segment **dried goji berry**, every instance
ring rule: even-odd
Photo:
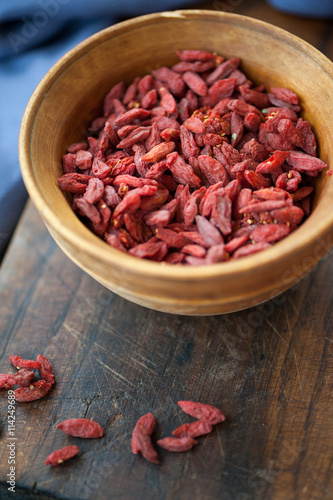
[[[32,382],[28,387],[20,387],[14,391],[15,393],[15,399],[20,402],[28,402],[40,399],[44,397],[49,391],[53,384],[47,382],[44,380],[40,380],[36,382]]]
[[[47,357],[43,356],[44,355],[39,354],[36,359],[40,364],[39,372],[40,372],[41,377],[47,382],[54,384],[54,375],[52,367],[50,362]]]
[[[157,453],[152,444],[151,437],[155,424],[155,419],[152,413],[147,413],[149,414],[144,415],[139,419],[134,428],[132,435],[131,447],[134,454],[138,454],[140,452],[145,459],[153,463],[158,464],[159,462]]]
[[[313,192],[313,187],[309,186],[304,186],[293,192],[292,197],[294,202],[301,201],[299,200],[303,199]]]
[[[12,385],[15,385],[14,379],[13,378],[14,376],[10,374],[0,374],[0,389],[5,388],[10,388],[14,386]],[[34,374],[33,375],[34,377]]]
[[[230,75],[230,73],[236,69],[240,63],[240,59],[238,58],[231,58],[221,64],[207,77],[206,81],[209,86],[215,83],[216,81],[224,79],[226,76]],[[236,80],[235,83],[236,85]]]
[[[104,116],[108,116],[111,113],[112,109],[112,104],[114,99],[121,99],[125,90],[125,83],[121,81],[113,86],[106,96],[105,95],[103,106],[103,110]]]
[[[241,247],[234,252],[233,257],[235,259],[248,256],[268,248],[271,246],[270,243],[266,242],[259,242],[261,243],[257,243],[245,245]]]
[[[86,190],[87,186],[85,183],[77,181],[78,180],[65,176],[73,175],[70,173],[65,173],[61,178],[57,179],[58,184],[60,188],[64,191],[71,192],[71,193],[84,194]]]
[[[189,243],[189,242],[186,237],[182,236],[181,234],[174,231],[170,229],[164,228],[158,228],[156,232],[156,236],[160,239],[164,241],[169,247],[180,249],[185,245]]]
[[[86,190],[83,197],[88,202],[93,204],[98,202],[102,197],[104,192],[104,184],[101,179],[95,178],[93,178],[89,180]]]
[[[178,404],[182,409],[186,413],[199,420],[210,423],[212,425],[225,421],[225,417],[219,409],[211,405],[197,402],[189,401],[179,401]]]
[[[224,242],[221,234],[219,230],[208,220],[204,217],[199,215],[195,218],[199,233],[202,238],[208,246],[218,245]]]
[[[177,72],[179,73],[183,73],[187,71],[192,71],[198,73],[204,73],[214,68],[215,66],[214,62],[210,60],[202,62],[203,61],[198,61],[198,60],[194,62],[182,61],[176,64],[172,67],[172,70]]]
[[[298,225],[301,221],[304,215],[304,213],[302,209],[296,206],[289,206],[287,207],[279,208],[271,210],[271,216],[278,222],[285,224],[294,224]]]
[[[208,88],[207,96],[202,98],[202,105],[214,106],[223,99],[232,95],[235,89],[236,83],[236,78],[225,78],[227,79],[222,79],[215,82],[212,86]]]
[[[251,89],[249,89],[241,85],[240,84],[239,89],[241,94],[244,99],[248,102],[260,109],[267,107],[269,104],[269,100],[267,96],[267,94]]]
[[[206,253],[206,249],[203,247],[199,245],[195,244],[189,244],[184,246],[183,246],[181,250],[182,253],[191,255],[197,257],[201,258],[205,257]]]
[[[179,438],[167,437],[156,441],[158,442],[157,443],[157,444],[168,451],[173,452],[184,452],[189,450],[198,442],[191,437],[181,437]]]
[[[204,80],[196,73],[192,71],[186,71],[183,75],[183,79],[190,89],[196,94],[200,96],[206,96],[208,91],[207,85],[206,84]]]
[[[20,387],[26,387],[30,386],[35,376],[34,372],[31,371],[25,368],[22,368],[13,375],[12,374],[12,378],[15,385],[16,384]]]
[[[223,190],[218,190],[215,194],[213,203],[212,208],[211,218],[210,220],[214,225],[218,227],[221,232],[224,236],[229,235],[232,231],[232,204],[230,199],[226,192],[221,191]]]
[[[182,96],[185,90],[185,84],[182,78],[174,71],[167,67],[162,67],[153,71],[153,75],[154,75],[157,81],[159,80],[166,84],[172,94],[176,96]]]
[[[132,110],[126,111],[118,116],[114,121],[114,125],[118,126],[116,127],[121,127],[128,124],[132,123],[134,120],[139,119],[144,119],[148,117],[150,113],[149,112],[149,111],[142,108],[133,108]]]
[[[209,156],[205,155],[200,155],[198,158],[198,162],[201,170],[205,176],[208,180],[210,184],[215,184],[221,181],[223,186],[227,185],[229,181],[228,175],[225,169],[221,163],[217,160]]]
[[[93,162],[92,167],[92,172],[94,176],[99,178],[102,179],[109,175],[110,175],[111,171],[112,171],[112,167],[111,167],[101,159],[97,158],[97,155],[96,155]]]
[[[229,254],[231,254],[246,243],[248,239],[248,236],[241,236],[233,238],[225,244],[225,251]]]
[[[81,170],[86,170],[90,168],[92,163],[92,155],[89,151],[81,150],[83,151],[78,151],[75,156],[75,166]]]
[[[57,450],[53,452],[47,457],[45,461],[45,465],[49,465],[56,466],[61,464],[66,461],[75,456],[79,453],[79,449],[78,446],[74,445],[70,445],[58,450]]]
[[[203,122],[198,118],[194,116],[192,116],[186,120],[183,125],[187,127],[191,132],[197,133],[201,133],[205,132],[205,126]]]
[[[267,211],[276,210],[274,209],[279,209],[286,206],[286,201],[282,199],[273,199],[275,200],[270,200],[259,202],[254,202],[240,208],[239,212],[243,214],[248,214],[250,213],[255,214]]]
[[[82,418],[77,419],[68,419],[58,424],[56,428],[60,430],[64,433],[71,436],[85,438],[98,438],[104,435],[105,432],[101,425],[92,419]]]
[[[251,234],[251,240],[255,242],[255,243],[264,242],[272,243],[278,241],[288,235],[290,231],[290,227],[285,224],[266,224],[264,225],[260,225],[254,229],[254,230]]]
[[[23,359],[19,356],[10,355],[9,358],[9,362],[18,369],[21,368],[35,369],[40,370],[41,366],[40,361],[28,360]]]
[[[164,241],[160,241],[154,237],[149,240],[145,243],[139,244],[129,250],[129,253],[132,255],[140,258],[153,260],[158,262],[163,260],[166,255],[168,251],[168,245]]]
[[[323,169],[327,167],[327,164],[321,160],[305,153],[296,151],[290,151],[286,161],[291,166],[296,170],[305,173],[309,175],[312,173],[318,173]]]
[[[297,105],[298,103],[298,97],[294,92],[289,89],[281,87],[271,87],[271,92],[278,98],[282,100],[291,104]]]
[[[179,438],[188,437],[193,438],[201,436],[209,433],[213,430],[212,424],[207,421],[198,420],[194,422],[184,424],[179,427],[172,432],[172,435]]]
[[[301,134],[302,140],[302,145],[301,147],[304,151],[312,156],[316,156],[316,150],[317,148],[315,136],[313,132],[309,123],[301,118],[299,118],[295,126],[297,131]]]
[[[163,142],[151,148],[149,152],[144,155],[141,159],[143,160],[141,161],[153,162],[151,163],[156,162],[160,160],[170,153],[175,149],[175,143],[171,141],[167,142]]]
[[[75,204],[86,217],[91,220],[92,223],[97,223],[97,224],[101,222],[101,216],[99,211],[95,205],[93,205],[87,201],[83,198],[79,198],[81,199],[76,199]]]
[[[177,152],[174,152],[167,155],[167,160],[166,165],[170,170],[175,180],[181,184],[187,184],[192,187],[197,188],[200,186],[201,182],[199,178],[195,175],[191,166],[185,162]]]
[[[166,112],[171,114],[176,111],[177,107],[177,105],[175,99],[171,93],[164,87],[160,87],[158,90],[159,93],[161,98],[160,105],[164,108]]]
[[[298,130],[296,129],[291,120],[282,118],[281,120],[280,118],[278,125],[277,124],[277,129],[279,133],[282,137],[296,146],[302,148],[303,144],[303,140],[302,136]]]
[[[181,51],[176,51],[176,53],[181,61],[201,61],[214,60],[216,56],[212,53],[207,51],[201,50],[185,50]]]

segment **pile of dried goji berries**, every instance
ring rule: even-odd
[[[5,388],[10,389],[16,385],[18,386],[14,392],[16,400],[20,402],[30,402],[42,398],[48,393],[55,381],[52,367],[47,357],[39,354],[35,360],[26,360],[18,356],[10,355],[8,360],[19,370],[14,374],[0,374],[0,389]],[[38,370],[42,379],[33,382],[36,373],[31,370]]]
[[[17,402],[31,402],[45,397],[55,382],[53,369],[48,358],[39,354],[35,360],[24,359],[19,356],[9,355],[9,361],[19,370],[14,374],[0,374],[0,389],[11,389],[15,386],[19,386],[14,391],[14,396]],[[57,425],[57,429],[68,435],[83,438],[97,438],[104,435],[104,429],[96,422],[90,419],[82,418],[65,420]],[[54,466],[61,464],[79,453],[79,448],[75,445],[70,445],[53,452],[46,459],[45,464],[49,464]],[[31,370],[37,370],[42,378],[40,380],[34,381],[36,373]]]
[[[128,86],[121,82],[112,87],[104,99],[103,116],[96,118],[89,127],[87,141],[71,144],[63,158],[63,175],[58,181],[60,189],[73,193],[73,209],[95,233],[115,248],[137,257],[170,263],[197,265],[214,263],[242,257],[269,247],[292,232],[310,213],[311,180],[327,165],[316,156],[316,140],[309,123],[299,116],[301,109],[297,95],[289,89],[278,87],[266,91],[263,85],[255,86],[240,69],[240,61],[237,57],[226,60],[210,52],[195,50],[177,52],[180,61],[171,68],[161,67],[142,77],[138,77]]]
[[[178,404],[182,409],[186,413],[197,419],[195,422],[183,424],[172,432],[173,437],[167,437],[157,440],[157,444],[168,451],[175,452],[182,452],[190,450],[197,442],[194,438],[210,433],[213,427],[212,426],[224,421],[225,417],[218,408],[208,404],[190,401],[179,401]],[[151,437],[155,424],[155,419],[152,413],[148,413],[139,419],[133,431],[131,445],[133,454],[139,453],[147,460],[153,463],[159,464],[158,454],[153,445]]]
[[[46,396],[55,381],[52,367],[50,361],[40,353],[35,360],[27,360],[17,356],[10,355],[9,360],[18,370],[15,374],[0,374],[0,388],[12,389],[15,385],[19,386],[14,392],[15,399],[20,402],[31,402]],[[197,419],[193,422],[184,424],[173,431],[171,436],[157,440],[157,445],[171,452],[182,452],[190,450],[197,442],[194,438],[210,433],[215,425],[226,419],[219,409],[211,405],[192,401],[179,401],[178,404],[185,413]],[[132,434],[131,448],[134,454],[141,453],[144,458],[153,463],[159,464],[158,454],[154,447],[151,436],[155,425],[155,419],[152,413],[148,413],[140,418],[136,424]],[[105,434],[103,427],[96,421],[86,418],[76,418],[63,421],[55,427],[67,435],[86,439],[99,438]],[[45,465],[57,466],[79,454],[80,450],[77,445],[68,445],[49,454],[45,461]],[[43,379],[33,382],[35,374],[32,370],[38,370]]]

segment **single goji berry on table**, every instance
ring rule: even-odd
[[[151,435],[153,431],[155,424],[155,419],[152,413],[147,413],[149,414],[144,415],[139,419],[134,428],[132,435],[131,448],[133,453],[138,455],[139,451],[143,457],[147,460],[153,463],[158,464],[159,462],[157,453],[153,446],[151,439]]]
[[[93,420],[85,418],[78,418],[76,419],[68,419],[58,424],[56,427],[64,433],[71,436],[85,438],[98,438],[104,435],[105,431],[100,424]]]
[[[179,438],[186,437],[195,438],[207,434],[211,432],[213,428],[211,423],[204,421],[199,420],[194,422],[184,424],[179,427],[172,432],[172,435]]]
[[[189,401],[179,401],[178,404],[182,409],[186,413],[202,421],[210,423],[212,425],[225,421],[225,417],[219,409],[211,405],[197,402]]]
[[[66,461],[75,456],[79,453],[79,449],[78,446],[74,445],[70,445],[58,450],[57,450],[53,452],[47,457],[45,461],[45,465],[49,465],[56,466],[61,464]]]
[[[191,437],[182,437],[178,438],[172,437],[167,437],[156,441],[158,442],[157,443],[157,444],[168,451],[173,452],[184,452],[189,450],[198,442]]]

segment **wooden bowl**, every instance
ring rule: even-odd
[[[40,83],[28,104],[22,123],[19,145],[20,162],[24,180],[30,195],[56,242],[75,263],[106,287],[129,300],[153,309],[185,315],[204,315],[231,312],[255,305],[279,294],[294,284],[310,271],[332,245],[333,229],[333,180],[323,172],[317,179],[315,192],[313,213],[299,228],[285,239],[267,250],[239,260],[202,267],[173,266],[142,260],[122,253],[111,247],[88,230],[73,212],[66,197],[58,188],[56,180],[61,174],[61,159],[68,145],[81,139],[84,131],[91,119],[99,115],[103,97],[112,85],[120,80],[130,82],[135,76],[145,74],[156,66],[173,64],[176,60],[174,51],[191,48],[214,51],[226,57],[239,56],[246,73],[256,82],[271,86],[285,86],[291,88],[300,96],[305,118],[313,125],[320,147],[319,156],[333,168],[333,63],[307,43],[279,28],[251,18],[215,11],[185,10],[148,15],[126,21],[95,34],[69,52],[57,62]]]

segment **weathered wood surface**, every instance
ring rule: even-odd
[[[48,397],[34,403],[16,405],[16,496],[24,500],[35,498],[163,500],[186,499],[207,500],[327,500],[333,497],[333,414],[331,401],[333,385],[332,252],[327,255],[310,275],[295,287],[274,300],[243,312],[221,316],[200,318],[175,316],[152,311],[130,303],[103,288],[74,265],[56,246],[33,207],[29,204],[2,265],[0,275],[0,372],[14,372],[7,361],[10,353],[33,358],[40,352],[53,361],[57,383]],[[157,421],[154,439],[169,435],[176,426],[192,419],[184,414],[176,404],[180,399],[192,399],[216,405],[226,413],[227,421],[217,426],[210,435],[198,439],[198,446],[184,454],[172,454],[160,449],[161,464],[157,467],[130,453],[131,431],[140,415],[152,410]],[[333,58],[333,28],[329,23],[307,20],[276,13],[265,4],[257,1],[236,3],[227,1],[199,5],[248,14],[277,24],[299,35]],[[66,418],[84,416],[98,420],[106,429],[106,436],[97,440],[82,440],[68,437],[55,429],[56,424]],[[7,403],[6,392],[0,391],[0,498],[13,498],[6,485],[9,466]],[[43,464],[49,452],[68,444],[79,444],[80,456],[56,469]]]
[[[1,270],[0,294],[1,371],[11,370],[7,359],[10,353],[34,358],[40,352],[52,359],[58,383],[47,398],[34,403],[16,404],[16,483],[22,499],[34,498],[43,492],[53,498],[84,499],[229,499],[330,499],[333,493],[332,466],[333,413],[331,407],[333,372],[333,328],[331,311],[333,295],[330,279],[333,269],[333,260],[329,254],[301,284],[276,299],[256,308],[224,316],[200,318],[175,316],[152,311],[130,303],[106,290],[71,263],[52,241],[33,207],[29,205]],[[161,466],[153,465],[130,453],[130,435],[138,416],[153,411],[158,423],[154,438],[169,435],[174,427],[191,420],[176,405],[180,399],[198,400],[217,405],[225,412],[228,421],[217,426],[210,436],[200,438],[195,449],[185,454],[172,454],[160,450]],[[71,439],[55,429],[56,424],[67,417],[85,417],[97,419],[106,429],[106,436],[97,440]],[[7,406],[6,393],[2,391],[0,403],[2,433],[0,454],[2,493],[5,499],[8,451]],[[45,457],[53,450],[75,442],[81,449],[81,456],[54,470],[44,464]]]

